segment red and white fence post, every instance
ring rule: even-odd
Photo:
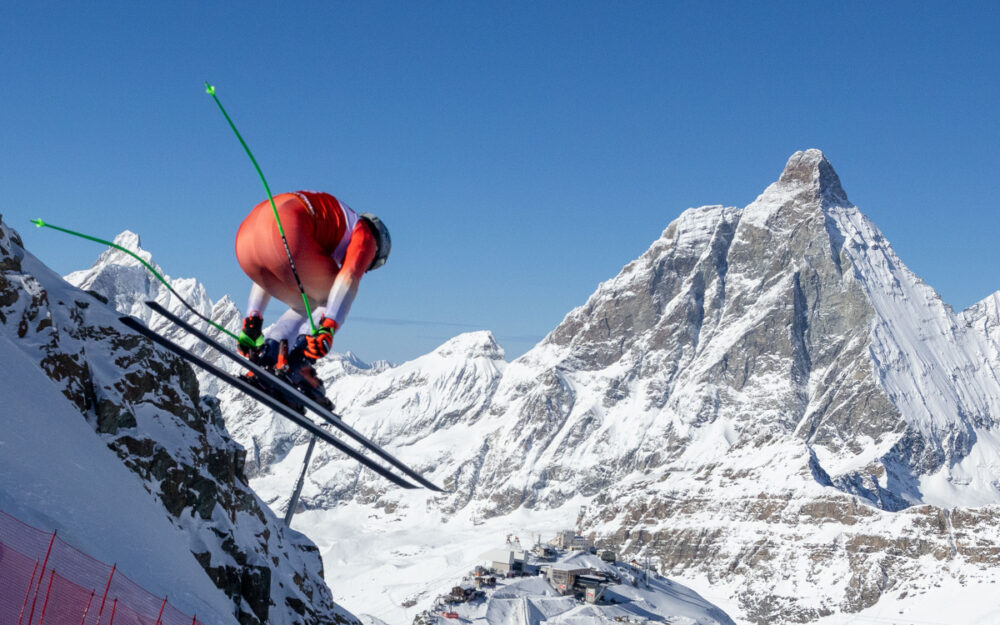
[[[100,625],[102,615],[106,600],[112,581],[114,575],[116,571],[116,564],[113,564],[111,572],[108,578],[105,590],[103,594],[99,611],[96,625]]]
[[[53,582],[54,580],[55,571],[53,568],[50,573],[50,579],[48,584],[45,598],[43,602],[43,606],[40,617],[39,624],[37,625],[42,625],[45,616]]]
[[[32,586],[33,586],[35,581],[34,577],[39,565],[39,561],[36,559],[35,563],[29,582],[28,587],[26,591],[25,597],[19,614],[18,625],[21,625],[23,619],[23,615],[25,610],[27,606],[28,597],[30,596]]]
[[[91,594],[86,607],[85,608],[79,625],[84,625],[85,621],[94,597],[96,593],[96,590],[92,590]]]
[[[161,625],[162,621],[162,616],[165,606],[167,603],[167,596],[165,596],[161,605],[156,621],[154,625]]]

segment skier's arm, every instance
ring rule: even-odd
[[[361,278],[370,266],[377,252],[377,244],[376,239],[369,226],[364,220],[359,220],[355,226],[347,249],[344,262],[336,277],[329,294],[325,310],[324,316],[336,322],[336,328],[342,326],[357,292]]]
[[[247,318],[255,314],[261,316],[265,310],[272,296],[264,290],[264,288],[256,283],[253,283],[247,305],[246,312]]]
[[[304,355],[310,360],[318,360],[327,354],[332,344],[333,334],[342,326],[357,292],[361,277],[371,265],[377,252],[377,241],[366,221],[359,221],[354,228],[346,253],[344,261],[335,279],[320,321],[317,333],[306,337],[306,345]]]

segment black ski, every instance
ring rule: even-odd
[[[305,417],[268,394],[236,376],[227,372],[154,332],[133,317],[124,316],[119,318],[123,324],[191,363],[203,369],[222,381],[227,383],[305,429],[314,435],[402,488],[413,489],[417,487],[366,456],[353,449]]]
[[[150,300],[145,302],[150,308],[241,366],[252,371],[288,397],[292,401],[306,407],[326,422],[341,430],[347,435],[399,470],[405,475],[424,487],[437,492],[445,492],[376,444],[344,422],[341,416],[331,411],[266,369],[228,349],[219,342],[154,301]]]

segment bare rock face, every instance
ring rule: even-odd
[[[250,490],[244,473],[245,451],[228,436],[217,402],[200,395],[198,378],[184,362],[157,349],[116,322],[118,314],[104,303],[105,299],[71,287],[25,251],[18,235],[0,222],[0,328],[39,365],[128,468],[138,475],[172,522],[190,535],[191,552],[220,589],[233,599],[233,614],[244,624],[355,622],[352,616],[336,608],[322,576],[322,566],[315,545],[299,533],[286,529]]]
[[[597,497],[578,522],[597,531],[598,545],[656,558],[662,574],[676,578],[702,578],[716,588],[728,588],[738,603],[743,617],[753,623],[806,623],[834,613],[856,612],[875,605],[885,594],[918,595],[942,580],[959,575],[962,580],[989,579],[997,562],[1000,533],[987,519],[996,519],[1000,506],[950,510],[928,505],[912,506],[898,513],[880,510],[855,497],[832,491],[807,496],[801,492],[752,492],[744,481],[730,485],[728,497],[718,497],[718,486],[692,493],[664,492],[659,484],[638,484],[627,492]]]

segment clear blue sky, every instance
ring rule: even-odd
[[[708,204],[747,205],[778,174],[792,151],[817,146],[832,160],[851,199],[879,225],[905,262],[958,310],[999,289],[1000,187],[1000,3],[786,2],[437,2],[278,3],[8,2],[0,18],[0,185],[0,213],[23,234],[28,248],[61,274],[90,265],[101,249],[27,224],[33,217],[107,238],[131,228],[171,276],[198,276],[215,299],[229,292],[242,307],[249,285],[233,258],[233,235],[248,209],[265,197],[251,165],[201,84],[210,80],[252,147],[274,190],[323,189],[385,219],[395,239],[388,266],[368,276],[336,346],[367,359],[411,359],[464,330],[491,329],[512,357],[528,349],[604,281],[641,253],[684,208]]]

